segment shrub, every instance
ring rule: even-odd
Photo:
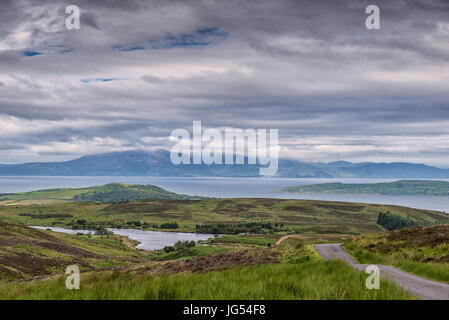
[[[167,253],[172,252],[176,250],[173,246],[165,246],[163,250]]]
[[[162,229],[178,229],[179,227],[178,223],[176,222],[166,222],[168,223],[164,223],[159,226]]]
[[[110,235],[114,233],[108,230],[103,227],[99,227],[95,232],[96,235]]]

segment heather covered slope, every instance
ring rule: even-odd
[[[82,270],[96,270],[118,266],[125,266],[144,261],[142,254],[122,240],[121,237],[112,235],[104,236],[70,235],[46,231],[42,231],[23,226],[0,222],[0,280],[9,280],[26,279],[32,277],[43,277],[64,272],[67,266],[75,264]]]
[[[449,283],[449,225],[439,225],[431,227],[412,227],[375,235],[364,235],[351,239],[347,239],[345,243],[345,248],[359,263],[372,264],[380,264],[393,265],[407,272],[413,273],[434,280]]]
[[[305,200],[261,199],[243,199],[172,200],[150,199],[108,204],[88,202],[76,202],[35,206],[18,206],[14,205],[0,206],[0,220],[26,225],[57,226],[76,229],[85,226],[124,228],[136,228],[157,231],[174,228],[178,231],[209,233],[290,233],[313,234],[354,234],[382,232],[377,223],[379,212],[389,212],[399,215],[409,217],[426,225],[441,223],[449,223],[449,215],[435,211],[414,209],[399,206]]]

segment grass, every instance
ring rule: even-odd
[[[278,235],[253,235],[255,236],[247,235],[226,235],[217,238],[213,238],[207,241],[213,244],[238,244],[256,246],[270,246],[275,244],[279,237]]]
[[[378,264],[393,265],[405,271],[433,280],[449,283],[449,226],[436,226],[434,227],[413,227],[379,235],[365,235],[352,239],[346,239],[344,246],[347,251],[353,256],[356,261],[363,264]]]
[[[312,261],[321,261],[322,259],[321,257],[311,244],[305,245],[303,241],[298,239],[287,239],[280,245],[276,248],[279,253],[279,258],[282,263],[300,263]]]
[[[449,283],[449,264],[443,265],[434,264],[430,264],[419,262],[409,261],[401,260],[403,261],[398,261],[393,264],[404,271],[419,275],[426,278],[435,280],[447,283]]]
[[[81,276],[81,289],[69,291],[65,287],[65,278],[29,283],[8,284],[0,285],[0,299],[144,299],[156,300],[175,299],[199,299],[203,300],[230,299],[248,300],[257,299],[329,299],[333,300],[360,299],[380,299],[384,300],[413,298],[391,282],[381,280],[380,290],[366,290],[365,285],[366,275],[353,269],[340,261],[309,261],[298,264],[291,263],[279,264],[268,264],[256,267],[239,267],[221,271],[215,271],[204,274],[192,274],[182,273],[164,276],[136,275],[130,272],[120,271],[97,273]]]
[[[151,260],[158,261],[162,261],[180,259],[190,259],[195,257],[211,255],[218,253],[230,252],[230,249],[228,248],[214,246],[198,245],[191,248],[185,248],[177,249],[171,252],[166,252],[162,249],[163,250],[157,250],[150,253],[148,257]]]

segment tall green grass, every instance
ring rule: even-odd
[[[435,264],[427,263],[412,261],[407,261],[404,260],[393,263],[393,265],[407,272],[422,276],[426,278],[443,282],[449,283],[449,264]]]
[[[363,264],[389,264],[388,257],[377,252],[370,251],[364,248],[355,242],[347,239],[344,243],[344,247],[350,255],[352,255],[357,262]]]
[[[191,274],[183,273],[162,276],[138,275],[123,271],[96,273],[89,275],[82,275],[81,282],[81,289],[69,291],[65,287],[65,278],[28,283],[0,284],[0,299],[187,299],[226,299],[330,299],[334,300],[351,299],[411,299],[412,297],[392,283],[387,281],[382,281],[380,290],[367,290],[365,286],[366,274],[354,271],[351,267],[339,261],[310,261],[298,264],[268,264],[256,267],[239,267],[221,271],[216,271],[203,274]]]
[[[171,252],[165,252],[163,249],[161,250],[154,251],[147,257],[151,260],[157,261],[161,261],[181,259],[190,259],[195,257],[211,255],[219,253],[225,253],[231,250],[228,248],[213,246],[198,245],[191,248],[181,248]]]
[[[383,252],[376,250],[369,250],[363,247],[360,243],[349,240],[347,240],[344,244],[345,249],[351,254],[358,263],[365,264],[376,264],[393,265],[404,271],[432,280],[449,283],[449,264],[445,263],[436,263],[426,262],[426,259],[431,257],[434,255],[441,255],[437,248],[422,247],[420,248],[403,248],[400,250],[389,252]]]

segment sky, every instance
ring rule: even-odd
[[[204,128],[279,129],[280,156],[306,161],[334,161],[338,160],[386,162],[405,161],[449,168],[449,2],[444,0],[334,0],[330,1],[272,0],[151,0],[72,0],[81,10],[80,30],[67,30],[65,24],[67,3],[60,1],[1,0],[0,8],[0,163],[19,163],[37,161],[63,161],[89,154],[140,149],[170,149],[174,142],[169,137],[172,130],[179,128],[192,129],[192,121],[201,120]],[[365,28],[366,8],[371,3],[380,7],[380,30],[369,30]]]

